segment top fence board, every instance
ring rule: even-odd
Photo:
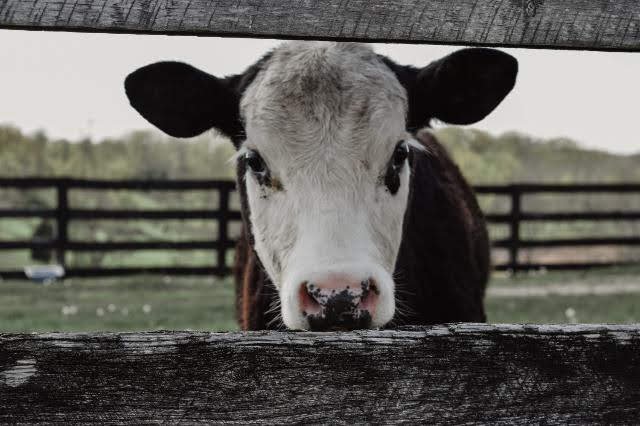
[[[453,2],[446,0],[182,0],[0,0],[0,28],[99,32],[273,38],[374,41],[420,43],[601,50],[640,51],[640,2],[635,0],[462,0]]]

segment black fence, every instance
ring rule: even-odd
[[[55,220],[57,229],[55,237],[47,240],[9,241],[0,241],[0,250],[55,250],[57,263],[65,267],[66,277],[91,277],[129,275],[135,274],[210,275],[225,276],[232,270],[226,261],[226,251],[235,247],[235,241],[227,235],[229,222],[241,220],[240,212],[229,207],[229,196],[235,189],[235,183],[231,181],[210,180],[152,181],[129,180],[123,181],[84,180],[63,178],[0,178],[0,188],[35,189],[55,189],[57,194],[57,205],[55,209],[0,209],[0,218],[43,218]],[[616,262],[535,263],[518,261],[520,249],[538,248],[600,246],[640,246],[640,237],[627,236],[623,237],[543,239],[527,240],[520,237],[520,226],[522,221],[565,221],[640,220],[640,211],[574,212],[525,212],[522,208],[522,198],[528,194],[541,193],[640,193],[640,184],[588,184],[584,185],[532,184],[513,184],[490,186],[475,186],[476,193],[480,195],[497,195],[510,197],[510,212],[501,214],[487,213],[486,217],[489,223],[509,225],[509,237],[492,241],[492,247],[508,250],[508,261],[493,265],[496,270],[521,271],[535,269],[580,269],[620,265],[630,263],[622,261]],[[196,241],[92,242],[70,240],[68,236],[69,222],[73,220],[95,220],[99,219],[118,220],[146,219],[151,220],[163,220],[178,219],[182,220],[205,219],[218,222],[218,238],[214,240]],[[158,190],[177,191],[214,190],[219,193],[219,204],[217,209],[188,210],[79,209],[70,207],[68,199],[69,191],[74,189],[91,190],[134,190],[145,191]],[[83,252],[149,250],[194,250],[198,249],[211,250],[215,252],[211,267],[178,266],[174,267],[66,267],[66,253],[70,251]],[[21,270],[0,270],[0,278],[23,278],[26,274]]]
[[[640,237],[634,236],[610,237],[591,237],[547,239],[522,239],[520,230],[522,222],[556,222],[622,220],[640,220],[640,211],[537,212],[528,212],[522,210],[522,200],[524,196],[534,194],[561,194],[594,193],[603,194],[636,193],[640,194],[640,184],[629,183],[625,184],[520,184],[475,186],[475,192],[479,195],[501,195],[510,197],[510,209],[508,213],[501,214],[485,213],[486,218],[489,223],[509,225],[509,237],[505,239],[493,240],[492,247],[508,249],[508,262],[493,265],[495,270],[523,271],[539,269],[560,270],[575,270],[601,267],[618,266],[637,263],[628,261],[600,262],[544,263],[519,262],[519,249],[540,248],[606,246],[640,246]]]
[[[65,178],[22,178],[18,179],[0,179],[0,187],[10,187],[22,189],[55,189],[57,194],[57,205],[55,209],[44,210],[24,209],[0,209],[0,218],[48,218],[56,221],[56,237],[47,241],[0,241],[0,250],[47,249],[55,251],[57,263],[65,268],[65,277],[93,277],[141,274],[198,275],[212,275],[223,276],[229,274],[231,270],[226,261],[226,251],[235,247],[235,242],[228,237],[228,222],[241,220],[240,211],[229,209],[229,197],[231,192],[235,190],[235,183],[231,181],[191,181],[187,180],[175,181],[146,181],[137,180],[115,181],[68,179]],[[164,220],[178,219],[183,220],[204,219],[215,220],[218,224],[218,238],[214,240],[194,241],[96,242],[73,241],[68,238],[69,222],[73,220],[131,220],[135,219]],[[69,207],[68,194],[72,189],[95,190],[183,191],[204,190],[216,190],[219,195],[219,204],[217,209],[197,210],[190,209],[170,210],[94,209],[78,209]],[[108,268],[92,267],[66,267],[66,252],[71,251],[122,251],[145,250],[196,250],[198,249],[214,250],[216,257],[212,258],[211,267],[112,267]],[[20,278],[26,276],[22,270],[0,270],[0,277],[9,278]]]

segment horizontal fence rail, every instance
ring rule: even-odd
[[[226,261],[226,252],[235,247],[235,241],[228,236],[228,224],[241,221],[241,212],[229,207],[229,197],[235,190],[235,183],[231,181],[210,180],[180,181],[111,181],[56,178],[27,178],[11,179],[0,179],[0,188],[37,189],[56,189],[58,206],[54,209],[33,210],[29,209],[0,209],[0,218],[31,218],[48,219],[56,222],[57,236],[49,240],[6,241],[0,239],[0,250],[54,250],[58,264],[66,267],[66,253],[70,251],[79,252],[95,252],[145,250],[215,250],[217,261],[205,266],[191,267],[183,266],[122,267],[104,268],[75,267],[65,268],[67,277],[81,276],[86,277],[152,273],[198,275],[227,275],[232,270]],[[477,195],[496,195],[510,198],[511,208],[508,213],[486,214],[487,222],[495,224],[505,224],[509,226],[509,238],[491,241],[493,248],[508,249],[509,257],[507,262],[494,265],[497,270],[521,271],[535,269],[580,269],[621,265],[626,262],[536,263],[520,262],[519,255],[522,249],[564,247],[617,246],[640,246],[640,236],[550,239],[523,239],[520,235],[521,222],[566,221],[640,220],[640,211],[572,212],[527,212],[522,210],[522,198],[529,194],[620,193],[640,193],[640,184],[564,185],[536,184],[514,184],[510,185],[475,186]],[[195,220],[211,220],[218,224],[219,234],[216,240],[182,241],[115,241],[99,242],[73,241],[68,238],[69,221],[99,220]],[[69,207],[68,193],[73,190],[95,190],[178,191],[213,190],[219,192],[219,205],[217,209],[171,210],[89,209]],[[22,278],[26,275],[20,270],[0,271],[0,278]]]
[[[457,324],[392,330],[339,333],[278,332],[226,333],[189,332],[0,334],[0,423],[148,423],[298,424],[303,423],[520,424],[636,424],[640,416],[640,333],[638,325],[511,325]]]
[[[57,196],[57,205],[55,209],[43,210],[15,209],[0,209],[0,218],[48,218],[56,221],[57,237],[47,241],[0,241],[0,250],[17,250],[34,249],[55,250],[57,263],[65,268],[65,277],[97,277],[139,274],[209,275],[225,276],[232,271],[226,260],[227,250],[235,248],[235,241],[228,238],[227,228],[229,223],[241,221],[240,211],[229,209],[229,194],[235,190],[235,182],[226,180],[190,180],[168,181],[134,180],[89,180],[62,178],[22,178],[16,179],[0,178],[0,188],[16,188],[21,190],[36,189],[55,189]],[[208,219],[217,222],[219,231],[217,240],[193,241],[150,241],[98,242],[72,241],[68,239],[69,220],[132,220],[134,219],[153,220],[183,220]],[[177,210],[76,209],[69,206],[68,193],[72,190],[94,190],[175,191],[217,191],[219,195],[219,205],[217,209]],[[211,263],[216,267],[204,266],[193,267],[185,266],[113,267],[108,268],[66,267],[66,253],[70,251],[86,252],[130,251],[133,250],[215,250],[216,256]],[[0,277],[9,278],[25,278],[25,272],[18,270],[0,271]]]
[[[575,238],[523,240],[520,236],[520,226],[522,222],[533,221],[562,221],[585,220],[592,221],[615,220],[633,220],[640,219],[640,211],[572,212],[557,212],[551,213],[522,211],[522,198],[528,194],[561,194],[594,193],[604,194],[619,193],[627,194],[632,193],[640,194],[640,184],[634,183],[610,184],[528,184],[524,183],[505,185],[481,185],[474,188],[476,193],[480,195],[500,195],[509,197],[511,208],[508,214],[486,214],[488,223],[509,224],[509,238],[491,241],[494,248],[506,248],[509,252],[509,263],[494,265],[495,269],[502,270],[516,271],[542,269],[561,270],[572,270],[623,265],[636,262],[592,262],[570,263],[520,263],[519,258],[520,248],[584,247],[591,246],[640,246],[640,237],[629,236],[623,237]]]
[[[640,51],[640,3],[635,0],[519,0],[495,1],[459,0],[317,0],[304,1],[288,0],[222,0],[216,1],[194,0],[87,0],[80,2],[52,0],[0,0],[0,28],[16,29],[102,32],[269,38],[377,41],[407,43],[422,43],[606,50]]]

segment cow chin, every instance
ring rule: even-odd
[[[337,262],[325,266],[317,265],[311,268],[293,268],[285,277],[279,290],[281,305],[282,321],[287,328],[293,330],[334,331],[344,331],[356,329],[370,329],[381,328],[393,318],[395,310],[394,282],[390,272],[372,262]]]

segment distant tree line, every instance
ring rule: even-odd
[[[88,139],[78,141],[54,140],[48,138],[44,132],[25,134],[14,126],[0,126],[0,176],[7,177],[46,176],[68,176],[82,178],[107,179],[196,179],[229,178],[233,177],[233,166],[227,162],[233,153],[233,148],[220,137],[208,135],[186,140],[174,139],[153,131],[135,131],[116,139],[105,139],[99,142]]]
[[[111,138],[100,141],[85,139],[79,141],[53,140],[43,132],[24,134],[16,126],[0,125],[0,176],[70,176],[82,178],[117,179],[198,179],[233,178],[234,168],[228,161],[233,154],[233,147],[220,136],[207,134],[193,139],[180,140],[163,135],[155,131],[135,131],[118,138]],[[468,179],[475,184],[487,183],[534,182],[605,182],[640,181],[640,155],[623,156],[600,151],[584,149],[568,138],[542,140],[517,132],[509,132],[494,136],[487,132],[468,128],[448,127],[436,131],[439,138],[447,147]]]
[[[455,127],[447,127],[437,131],[439,139],[445,144],[456,160],[466,177],[476,184],[512,183],[518,182],[571,183],[595,183],[636,182],[640,181],[640,142],[637,155],[617,155],[602,151],[585,149],[569,138],[557,138],[544,140],[514,131],[495,136],[480,130]]]
[[[135,131],[121,137],[96,141],[88,139],[76,141],[50,139],[44,132],[26,134],[16,127],[5,125],[0,127],[0,177],[57,176],[104,179],[233,179],[235,173],[233,164],[229,160],[235,152],[232,145],[222,137],[209,134],[187,140],[174,139],[153,131]],[[516,132],[509,132],[496,136],[476,129],[449,127],[436,130],[439,140],[443,142],[472,184],[496,184],[518,182],[570,183],[575,182],[640,182],[640,155],[625,156],[581,148],[574,141],[564,138],[541,140]],[[202,238],[217,235],[217,225],[211,221],[98,221],[73,221],[70,231],[71,239],[86,241],[98,241],[166,239],[173,240]],[[215,191],[178,192],[174,191],[74,191],[69,194],[72,206],[86,208],[176,209],[185,208],[215,208],[218,202]],[[523,201],[523,208],[528,211],[640,210],[640,198],[635,194],[595,194],[565,195],[541,194],[528,196]],[[524,223],[521,230],[523,238],[631,235],[640,235],[640,221],[617,221],[594,222],[577,221],[560,223],[536,222]],[[82,266],[138,264],[162,265],[181,264],[208,264],[212,258],[209,252],[141,252],[132,253],[74,253],[68,257],[71,265]],[[51,190],[16,191],[0,188],[0,208],[54,208],[56,194]],[[4,219],[0,221],[0,239],[51,238],[52,222],[44,220]],[[481,206],[488,212],[505,212],[511,207],[508,197],[486,195],[480,197]],[[15,266],[31,262],[26,252],[9,256],[6,252],[0,263]],[[616,258],[640,257],[636,249],[607,249],[607,255]],[[502,225],[490,225],[492,238],[508,237],[508,228]],[[45,253],[36,253],[35,260],[46,261]],[[577,253],[573,250],[567,255],[573,259]],[[229,231],[236,237],[239,229]],[[231,203],[237,206],[237,199]]]

